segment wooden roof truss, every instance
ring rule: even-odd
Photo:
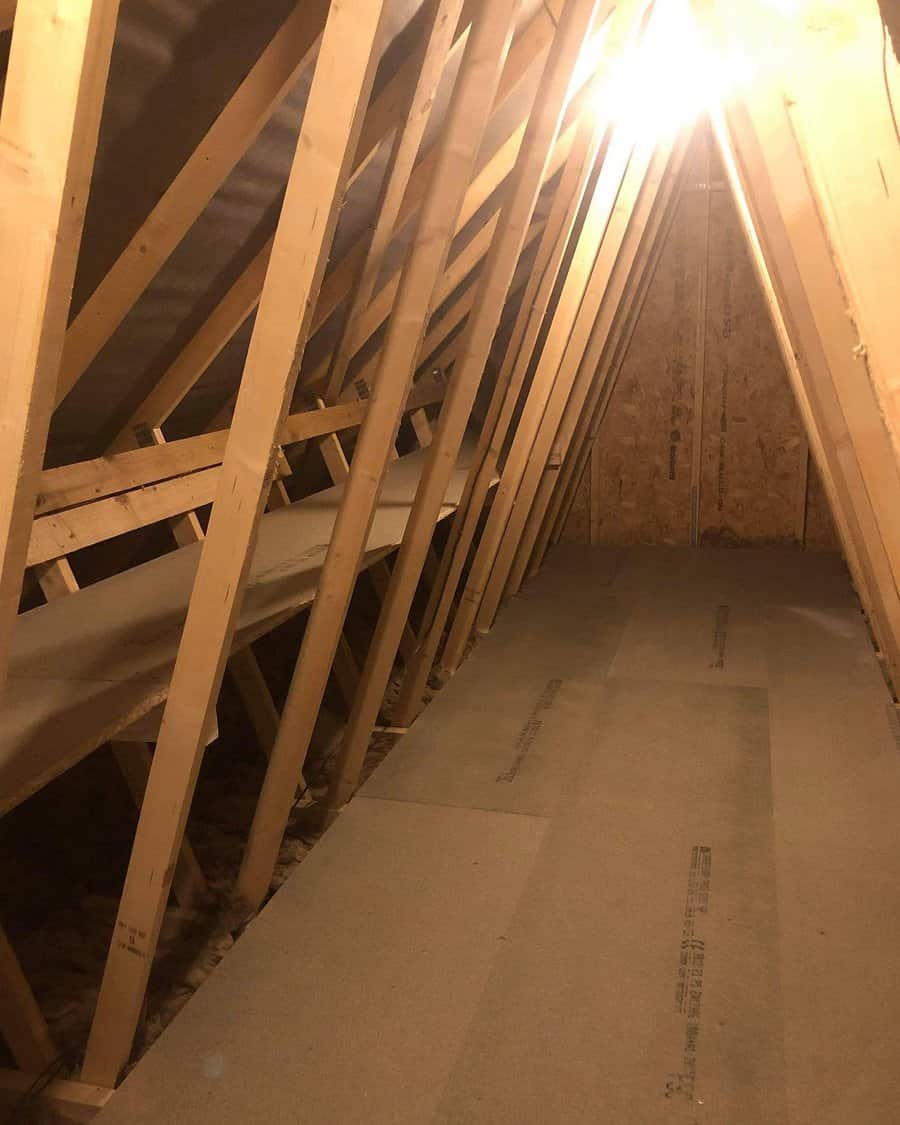
[[[107,1098],[129,1058],[170,890],[193,902],[204,890],[203,874],[184,834],[202,754],[214,735],[216,702],[227,668],[269,761],[238,878],[236,901],[248,916],[267,894],[308,747],[330,676],[346,699],[348,718],[327,799],[334,818],[356,787],[398,658],[405,669],[393,720],[401,729],[414,722],[430,675],[447,678],[559,538],[617,380],[671,223],[692,135],[637,135],[616,112],[616,68],[633,56],[663,0],[561,0],[523,21],[521,0],[423,0],[418,45],[372,97],[388,0],[298,3],[89,300],[67,325],[118,7],[116,0],[73,0],[61,19],[50,0],[0,6],[0,27],[14,26],[0,126],[0,692],[5,682],[8,724],[22,703],[17,660],[51,661],[32,623],[78,635],[68,605],[100,607],[106,583],[80,591],[67,555],[154,524],[167,524],[181,551],[108,580],[136,593],[179,572],[161,665],[128,673],[104,703],[89,706],[93,728],[62,750],[45,753],[17,734],[2,749],[0,797],[11,808],[103,742],[111,744],[140,815],[80,1082],[53,1081],[47,1094],[69,1113],[87,1114]],[[784,40],[804,65],[772,67],[710,107],[715,135],[831,508],[887,672],[896,684],[900,666],[900,159],[877,76],[860,70],[879,18],[875,0],[861,0],[832,38],[810,45],[803,21],[784,15]],[[106,456],[44,469],[45,447],[54,404],[61,403],[120,325],[304,71],[313,72],[285,199],[274,231],[108,444]],[[1,1089],[52,1067],[57,1049],[5,934],[0,930],[0,1030],[23,1073],[0,1080]],[[163,428],[244,323],[255,318],[237,397],[228,400],[206,433],[167,442]],[[280,714],[253,651],[252,641],[292,614],[310,610],[287,701]],[[701,28],[723,54],[772,35],[762,4],[695,0]],[[382,150],[388,156],[370,222],[356,244],[330,262],[340,207],[349,189]],[[343,629],[359,571],[370,567],[381,615],[360,665]],[[308,497],[285,451],[318,450],[335,487]],[[275,529],[325,528],[306,560],[278,563]],[[423,147],[442,74],[459,65],[437,140]],[[260,587],[258,555],[269,550],[291,582]],[[339,325],[335,343],[304,365],[305,344],[328,323]],[[19,614],[23,581],[30,574],[43,590],[47,606]],[[386,524],[379,505],[385,488],[404,496],[400,525]],[[408,462],[396,438],[405,418],[420,450]],[[413,234],[398,266],[388,252],[404,230]],[[434,551],[439,521],[455,511],[442,551]],[[474,433],[476,396],[485,393],[486,408]],[[488,360],[496,340],[506,340],[495,369]],[[854,101],[842,96],[839,79],[854,86]]]

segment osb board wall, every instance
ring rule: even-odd
[[[788,545],[835,550],[838,544],[765,304],[754,273],[735,205],[705,130],[698,135],[674,221],[575,502],[564,535],[569,540],[607,544]]]

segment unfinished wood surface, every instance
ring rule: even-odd
[[[680,186],[677,181],[667,184],[669,198],[666,210],[658,209],[641,245],[634,273],[639,279],[623,302],[622,320],[616,327],[618,337],[615,348],[605,356],[598,370],[596,384],[576,429],[568,455],[564,462],[558,483],[554,488],[543,526],[537,540],[529,573],[535,573],[542,563],[548,547],[558,542],[576,504],[586,475],[590,471],[590,534],[594,539],[600,536],[602,481],[602,463],[596,444],[596,439],[632,344],[634,335],[670,236],[680,203]]]
[[[21,589],[29,533],[40,476],[92,169],[118,10],[117,0],[94,0],[58,12],[52,0],[33,0],[19,12],[0,109],[0,243],[4,247],[0,264],[0,396],[0,688],[2,694]]]
[[[781,114],[789,123],[825,235],[848,309],[863,351],[856,356],[858,377],[870,383],[892,440],[895,457],[900,456],[900,384],[895,359],[900,350],[900,329],[895,312],[900,303],[900,211],[896,202],[900,184],[900,146],[897,135],[897,93],[900,88],[900,63],[890,45],[887,23],[891,6],[870,0],[835,8],[821,0],[809,0],[799,7],[764,13],[759,3],[738,6],[716,3],[718,40],[724,50],[740,49],[772,60],[761,78],[746,91],[749,105],[761,87],[781,101]],[[774,138],[764,138],[766,149],[774,153]]]
[[[39,1100],[64,1122],[85,1123],[91,1122],[112,1097],[114,1090],[59,1078],[53,1078],[42,1087]],[[24,1100],[46,1080],[43,1072],[0,1070],[0,1104],[8,1107],[10,1112],[18,1113]]]
[[[712,203],[710,139],[705,130],[698,130],[695,139],[697,154],[696,178],[692,188],[700,194],[702,201],[701,236],[699,245],[700,265],[697,292],[693,394],[693,432],[691,436],[691,506],[690,545],[698,546],[700,517],[705,393],[707,366],[707,335],[709,314],[710,252],[710,235]]]
[[[347,809],[225,961],[124,1082],[100,1120],[105,1125],[153,1125],[167,1114],[200,1125],[244,1125],[265,1097],[269,1117],[290,1119],[302,1102],[305,1125],[524,1125],[655,1124],[663,1120],[749,1125],[891,1123],[897,1101],[900,884],[900,773],[887,694],[841,560],[786,550],[583,549],[562,547]],[[699,1034],[692,1030],[679,975],[686,909],[705,950]],[[708,667],[718,605],[731,607],[723,667]],[[305,991],[306,1019],[297,1024],[297,991],[284,983],[314,977],[322,987]],[[231,1063],[211,1077],[202,1063],[216,1054]],[[528,753],[520,757],[516,739],[529,731]],[[852,955],[863,933],[868,956]]]
[[[405,673],[394,716],[399,725],[410,725],[418,712],[427,680],[437,652],[488,491],[487,481],[493,474],[530,362],[542,321],[551,297],[605,130],[605,122],[586,114],[582,119],[548,217],[482,428],[472,474],[467,482],[457,518],[452,523],[421,625],[419,648]]]
[[[0,742],[0,812],[6,812],[166,699],[201,547],[196,544],[130,569],[21,616],[14,646]],[[238,650],[311,605],[343,490],[339,485],[263,517],[235,639]],[[395,461],[388,472],[380,506],[369,536],[363,566],[382,558],[400,544],[425,457],[420,452]],[[448,491],[442,516],[450,515],[458,502],[472,455],[472,445],[467,445]]]
[[[765,304],[761,297],[730,192],[718,192],[711,200],[709,317],[708,322],[708,388],[703,403],[703,439],[698,532],[701,543],[798,545],[802,542],[802,512],[805,504],[807,444]]]
[[[527,461],[543,412],[557,376],[604,234],[632,156],[633,140],[620,129],[616,131],[607,151],[548,332],[540,353],[533,380],[505,464],[493,505],[477,549],[441,661],[441,673],[451,675],[460,663],[480,606]]]
[[[786,336],[800,361],[794,373],[798,400],[808,408],[807,431],[816,436],[816,455],[835,493],[832,505],[880,644],[896,678],[900,651],[900,601],[897,591],[899,511],[888,499],[900,486],[897,466],[871,380],[860,376],[859,337],[854,324],[845,316],[846,300],[783,104],[772,104],[771,92],[756,90],[753,104],[730,107],[722,143],[736,151],[742,187],[752,208],[754,235],[757,231],[780,317],[787,320]],[[752,180],[745,175],[746,168],[753,168]]]
[[[146,742],[112,740],[110,748],[136,807],[139,811],[143,800],[152,760],[152,751]],[[208,890],[206,881],[189,841],[186,836],[182,841],[172,881],[172,891],[179,905],[188,909],[197,907],[203,900]]]
[[[805,488],[806,440],[777,342],[729,191],[712,186],[722,180],[718,160],[710,170],[695,157],[675,222],[606,417],[596,439],[599,542],[614,545],[630,543],[801,543]],[[704,307],[702,335],[693,338],[685,308]],[[707,207],[710,213],[710,239],[705,238]],[[704,378],[694,377],[701,366]]]
[[[656,230],[663,220],[680,177],[689,138],[683,134],[674,143],[664,140],[659,143],[635,195],[628,196],[630,173],[624,181],[616,211],[609,222],[598,262],[606,256],[605,273],[591,283],[603,284],[603,293],[577,373],[564,404],[555,392],[547,406],[506,532],[511,539],[521,527],[504,589],[506,597],[518,592],[529,567],[553,497],[562,482],[562,471],[583,415],[591,410],[592,403],[601,392],[600,380],[610,378],[608,357],[614,354],[620,333],[624,330],[632,302],[640,284],[642,267],[652,249]]]
[[[168,417],[257,306],[272,245],[267,242],[228,291],[116,438],[112,448],[121,449],[133,445],[132,428],[143,423],[157,426]],[[364,171],[381,141],[401,123],[400,111],[409,101],[409,90],[417,80],[416,58],[408,58],[367,113],[359,143],[359,160],[351,172],[350,183]],[[500,104],[508,98],[546,46],[552,33],[552,21],[542,8],[514,42],[497,96]],[[348,297],[363,261],[365,241],[357,242],[329,271],[322,285],[310,331],[316,332]],[[435,150],[432,146],[415,167],[396,222],[399,228],[417,214],[434,164]],[[458,24],[453,50],[461,50],[476,4],[468,3]],[[469,218],[484,199],[473,200]],[[492,175],[494,188],[499,181]]]
[[[303,349],[378,58],[383,7],[368,0],[349,0],[331,7],[321,45],[222,468],[222,476],[200,560],[177,657],[159,741],[154,756],[85,1059],[84,1080],[112,1086],[129,1056],[158,939],[174,859],[182,838],[203,749],[203,731],[219,690],[234,633],[271,475],[277,437],[288,408],[296,375],[295,357]]]
[[[864,605],[868,608],[874,634],[883,647],[891,645],[890,604],[878,581],[879,571],[888,572],[888,565],[861,478],[860,468],[852,453],[843,418],[827,370],[827,360],[816,332],[797,266],[787,240],[756,137],[746,113],[732,111],[729,122],[722,111],[712,114],[717,143],[733,192],[747,240],[804,424],[811,454],[815,458],[844,552]],[[753,197],[745,190],[750,173],[754,180]]]
[[[414,58],[418,73],[407,104],[402,107],[378,199],[374,206],[375,221],[355,286],[348,298],[342,336],[331,362],[325,396],[326,400],[333,400],[343,389],[349,363],[352,357],[352,344],[356,331],[356,323],[372,299],[388,248],[394,234],[403,201],[429,118],[464,0],[426,0],[421,45]]]
[[[498,219],[498,212],[505,183],[515,164],[524,135],[526,123],[523,119],[494,155],[474,178],[467,192],[454,229],[454,238],[463,232],[473,218],[492,202],[490,214],[485,216],[483,223],[453,255],[446,269],[435,298],[435,308],[439,307],[483,260],[489,248]],[[401,274],[399,267],[384,283],[366,309],[357,319],[348,347],[356,354],[384,323],[390,314],[396,299]],[[552,178],[564,163],[574,139],[575,125],[579,115],[590,102],[583,90],[576,93],[568,107],[567,126],[559,137],[547,170],[547,179]],[[332,356],[326,356],[309,372],[304,374],[304,384],[315,389],[325,384]],[[370,359],[362,370],[371,365]]]
[[[804,524],[804,547],[813,550],[830,551],[835,552],[841,550],[841,542],[835,524],[830,502],[819,471],[810,455],[808,471],[808,480]]]
[[[329,789],[328,808],[332,815],[347,801],[357,785],[369,740],[382,702],[400,642],[403,624],[408,618],[437,521],[443,495],[455,463],[529,226],[564,112],[566,97],[575,67],[597,9],[597,0],[569,0],[563,10],[556,36],[547,61],[488,257],[476,287],[473,313],[466,322],[449,391],[443,407],[431,453],[391,576],[391,582],[362,672],[361,683],[343,738]]]
[[[141,457],[137,451],[45,473],[42,480],[51,479],[50,492],[43,497],[43,505],[70,503],[74,497],[101,490],[114,492],[109,496],[40,516],[33,522],[26,565],[38,566],[84,548],[146,526],[187,513],[214,501],[221,477],[221,462],[227,439],[226,431],[213,435],[181,440],[175,458]],[[293,441],[299,433],[312,437],[338,422],[359,425],[366,414],[364,402],[354,411],[343,406],[291,416],[280,431]],[[425,386],[412,392],[406,409],[421,409],[422,405],[440,398],[443,392]],[[147,478],[186,469],[187,465],[212,461],[212,467],[185,473],[153,485]],[[194,530],[178,540],[181,546],[202,539],[202,533]],[[132,486],[121,489],[126,479]],[[65,587],[68,593],[77,587]],[[63,580],[54,575],[52,581]]]
[[[22,1069],[40,1073],[55,1062],[58,1052],[30,987],[4,929],[0,925],[0,1034],[10,1051],[16,1064]]]
[[[312,0],[295,8],[157,204],[69,327],[66,337],[57,393],[57,402],[68,393],[110,337],[248,148],[279,104],[292,89],[300,73],[310,63],[319,42],[329,5],[328,0]]]
[[[656,214],[664,212],[666,203],[664,185],[678,179],[682,158],[673,156],[673,150],[686,148],[686,138],[674,143],[666,139],[659,141],[648,160],[638,149],[621,187],[615,210],[610,218],[583,305],[572,331],[566,358],[544,412],[505,532],[506,542],[500,545],[491,580],[502,598],[518,593],[553,493],[560,480],[561,469],[580,418],[595,387],[597,376],[609,347],[614,347],[615,327],[625,313],[629,292],[635,280],[635,266]],[[579,322],[585,312],[591,319],[591,326],[584,335]],[[491,590],[489,583],[483,606],[489,615]],[[566,378],[565,364],[570,363],[575,370],[572,379]]]
[[[67,509],[106,497],[221,464],[228,438],[228,430],[223,430],[168,442],[163,445],[137,449],[47,470],[41,474],[36,510],[38,516]],[[278,436],[280,446],[287,446],[326,434],[360,426],[365,415],[366,404],[360,401],[342,403],[322,410],[301,411],[286,417]],[[444,390],[428,380],[420,380],[410,394],[406,409],[413,411],[440,401]]]
[[[464,54],[439,145],[438,157],[406,264],[383,348],[369,409],[358,439],[347,484],[284,709],[279,736],[268,767],[238,880],[238,896],[251,908],[258,908],[268,888],[292,801],[292,793],[308,747],[345,618],[360,559],[400,421],[401,409],[414,374],[425,327],[434,305],[434,290],[447,264],[452,234],[484,133],[488,112],[496,93],[518,12],[518,0],[490,0],[475,19]]]
[[[469,185],[454,231],[454,236],[464,228],[502,183],[513,166],[525,125],[520,122],[502,141]],[[544,21],[536,18],[514,42],[510,50],[495,100],[494,108],[501,121],[508,126],[505,116],[499,111],[547,47]],[[364,243],[357,243],[328,274],[324,280],[312,325],[312,332],[321,328],[351,291],[359,266]],[[398,266],[384,282],[358,322],[350,343],[355,353],[389,316],[396,298],[401,272]],[[437,151],[433,146],[415,167],[405,195],[394,233],[412,222],[419,213],[426,189],[434,169]],[[479,229],[448,269],[438,303],[444,299],[478,263],[489,245],[489,236]],[[301,383],[308,393],[324,393],[331,359],[329,353],[311,370],[302,372]],[[231,414],[231,404],[226,402],[214,425],[228,426]],[[565,134],[560,138],[559,155],[561,163],[569,137]],[[251,312],[258,298],[258,292],[247,312]],[[358,374],[367,379],[365,366]],[[228,339],[222,339],[216,346],[224,346]],[[206,336],[205,326],[199,331]]]

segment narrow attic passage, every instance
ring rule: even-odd
[[[896,719],[844,569],[834,557],[775,551],[560,548],[361,792],[122,1087],[100,1119],[105,1125],[265,1121],[498,1123],[707,1121],[731,1125],[896,1120],[900,926],[900,776]]]
[[[337,0],[0,0],[0,1121],[203,1122],[680,1122],[894,1125],[897,1110],[900,733],[900,421],[895,371],[900,350],[900,9],[890,0]]]

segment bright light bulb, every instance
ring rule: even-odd
[[[746,64],[734,58],[725,59],[703,44],[688,0],[657,0],[647,27],[640,41],[627,57],[621,59],[614,70],[611,85],[598,92],[598,109],[605,109],[635,140],[670,137],[709,109],[747,77]]]

